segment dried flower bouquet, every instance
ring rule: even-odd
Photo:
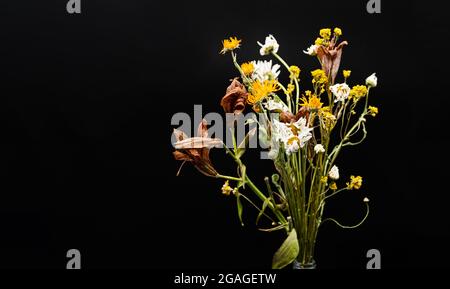
[[[362,176],[353,175],[346,181],[341,181],[336,160],[344,148],[359,145],[367,136],[366,123],[368,117],[376,117],[379,108],[369,105],[369,93],[372,88],[377,86],[377,78],[374,73],[367,78],[364,85],[349,86],[350,70],[345,70],[338,74],[344,47],[349,44],[345,41],[339,42],[342,32],[339,28],[332,29],[326,28],[320,30],[318,39],[303,53],[317,58],[320,67],[310,72],[312,86],[311,90],[300,90],[300,67],[286,63],[278,53],[279,45],[275,38],[270,34],[263,43],[259,43],[261,56],[272,56],[277,63],[273,65],[272,60],[254,61],[238,64],[236,51],[242,43],[235,37],[223,40],[222,54],[230,53],[233,63],[240,75],[231,82],[220,104],[226,112],[238,117],[246,108],[250,108],[262,117],[252,120],[257,127],[250,130],[242,142],[237,142],[235,135],[235,124],[231,125],[233,139],[232,146],[227,146],[221,139],[208,137],[207,123],[203,120],[199,126],[197,136],[189,138],[183,131],[175,130],[174,135],[176,139],[174,157],[178,160],[191,162],[199,171],[208,176],[225,180],[222,190],[223,194],[235,196],[237,202],[238,215],[242,223],[243,199],[259,211],[257,223],[261,217],[267,218],[273,226],[262,230],[267,231],[284,230],[287,237],[273,257],[272,268],[282,268],[292,263],[298,268],[314,265],[314,249],[319,228],[325,221],[331,221],[343,228],[355,228],[362,224],[369,214],[369,198],[361,198],[366,206],[366,213],[358,224],[351,226],[345,226],[332,218],[323,218],[325,205],[331,198],[344,191],[359,190],[362,185]],[[242,157],[251,139],[257,132],[261,141],[269,148],[267,157],[272,160],[276,171],[271,177],[264,178],[265,185],[264,189],[258,188],[249,176],[249,170],[243,162]],[[217,146],[223,146],[228,154],[232,157],[238,168],[236,176],[226,176],[218,173],[209,159],[209,149]],[[289,73],[288,84],[282,84],[279,77],[282,66]],[[260,201],[256,202],[250,197],[244,194],[244,190],[253,192]]]

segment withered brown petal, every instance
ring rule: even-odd
[[[232,113],[239,114],[245,109],[245,105],[247,97],[247,92],[243,84],[242,84],[236,79],[233,79],[231,84],[227,87],[225,96],[221,99],[221,105],[226,113]]]
[[[320,61],[322,65],[322,70],[324,70],[326,74],[331,78],[332,83],[334,83],[340,65],[342,54],[342,48],[349,43],[347,41],[343,41],[336,47],[331,49],[327,47],[321,46],[317,49],[317,54]]]
[[[189,138],[188,137],[183,131],[176,129],[173,130],[173,134],[178,142],[179,141]]]
[[[206,138],[208,137],[207,122],[204,118],[200,123],[198,127],[197,134],[198,137]]]
[[[191,159],[188,155],[183,153],[179,151],[175,151],[174,150],[173,155],[176,161],[177,160],[191,161]]]
[[[174,145],[175,149],[179,150],[180,149],[192,149],[209,148],[219,146],[222,144],[222,140],[215,138],[192,137],[181,141],[176,142]]]
[[[335,81],[336,76],[339,70],[342,54],[342,50],[345,45],[348,45],[347,41],[343,41],[334,49],[333,54],[333,60],[331,70],[332,83],[336,82]]]
[[[307,108],[303,106],[304,107],[301,107],[295,116],[295,121],[299,120],[302,117],[308,119],[309,115],[309,112]]]
[[[286,123],[290,123],[294,121],[295,121],[295,115],[294,115],[290,112],[284,112],[284,111],[280,113],[279,118],[280,122]]]

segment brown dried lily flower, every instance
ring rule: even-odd
[[[244,110],[247,98],[247,91],[244,85],[239,82],[235,77],[231,83],[226,90],[226,94],[221,101],[221,105],[226,113],[230,113],[239,114]]]
[[[342,50],[345,45],[349,45],[347,41],[343,41],[338,45],[336,47],[336,40],[334,36],[331,41],[325,46],[320,44],[317,50],[317,55],[319,59],[322,66],[322,70],[324,70],[327,76],[331,78],[331,83],[334,84],[335,78],[339,69],[342,54]]]
[[[173,153],[175,159],[183,161],[183,162],[178,171],[177,175],[179,175],[181,168],[186,161],[192,162],[195,167],[204,175],[214,177],[218,175],[211,162],[209,156],[209,152],[210,148],[222,145],[222,140],[215,138],[208,138],[207,125],[206,120],[202,120],[198,128],[197,137],[188,138],[186,134],[180,130],[174,129],[174,135],[177,141],[175,142],[174,146],[176,150]]]
[[[297,113],[296,115],[295,115],[290,112],[281,112],[279,118],[280,122],[286,123],[290,123],[298,121],[301,117],[308,119],[309,113],[307,108],[305,107],[301,107]]]

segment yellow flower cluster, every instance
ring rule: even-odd
[[[229,181],[227,180],[222,187],[222,189],[221,189],[223,194],[227,196],[229,196],[233,190],[233,188],[229,186]]]
[[[312,83],[315,84],[326,84],[324,83],[328,82],[328,78],[325,73],[322,69],[317,69],[313,71],[312,70],[311,74],[313,78]]]
[[[351,70],[343,70],[343,75],[345,79],[349,78],[351,74]]]
[[[324,28],[320,30],[319,35],[325,40],[329,40],[331,37],[331,29],[327,28]]]
[[[368,113],[373,117],[375,117],[378,113],[378,108],[374,106],[369,106],[368,109]]]
[[[318,39],[317,37],[314,44],[318,46],[323,45],[324,44],[324,40],[322,38],[318,37]]]
[[[299,67],[294,65],[293,65],[289,67],[290,77],[292,79],[298,79],[299,77],[300,71],[301,71]]]
[[[289,83],[287,87],[286,92],[288,95],[292,95],[293,92],[295,88],[295,85],[291,83]]]
[[[279,90],[279,86],[277,80],[266,80],[262,82],[258,80],[254,82],[253,82],[251,86],[251,94],[248,95],[248,100],[247,98],[248,103],[253,104],[254,104],[260,101],[272,93],[278,90]]]
[[[319,33],[320,37],[316,38],[315,43],[315,45],[324,45],[328,44],[331,38],[331,35],[332,33],[330,28],[322,28],[324,29],[320,29]],[[333,31],[334,35],[336,38],[341,36],[342,35],[342,31],[340,28],[336,27]]]
[[[335,29],[334,27],[334,33],[336,37],[338,37],[342,35],[342,30],[340,28],[336,27]]]
[[[350,92],[349,98],[353,98],[354,101],[356,101],[360,99],[362,97],[366,96],[368,91],[366,86],[364,85],[356,85],[354,86],[353,86]]]
[[[220,53],[223,54],[224,54],[229,51],[231,51],[235,49],[240,47],[240,44],[242,40],[239,40],[235,37],[230,37],[229,39],[225,39],[222,41],[223,47],[223,48]]]
[[[337,190],[337,185],[334,181],[332,184],[330,184],[329,188],[332,190]]]
[[[362,177],[360,176],[353,176],[353,174],[350,178],[350,182],[347,182],[347,188],[350,190],[355,189],[357,190],[361,188],[362,184]]]
[[[249,62],[245,63],[242,63],[241,66],[242,71],[244,74],[244,75],[248,76],[252,74],[254,70],[254,66],[253,63]]]
[[[336,119],[336,118],[331,111],[330,106],[325,106],[319,110],[319,115],[321,116],[323,124],[323,128],[327,130],[329,130],[334,126]]]
[[[311,93],[312,92],[308,90],[306,91],[305,92],[305,96],[301,98],[301,101],[304,103],[300,104],[300,105],[309,109],[310,110],[317,110],[321,108],[323,104],[320,100],[316,95]]]

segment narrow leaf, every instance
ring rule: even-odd
[[[244,139],[239,145],[237,149],[236,156],[238,158],[240,158],[244,153],[249,144],[250,139],[255,135],[256,131],[256,127],[251,130],[247,134]]]
[[[256,219],[256,225],[258,224],[259,220],[262,216],[263,215],[266,208],[270,201],[270,198],[266,198],[258,215]]]
[[[242,203],[240,199],[240,195],[238,193],[236,197],[237,202],[237,206],[238,216],[242,226],[244,226],[244,224],[242,218],[243,208]]]

